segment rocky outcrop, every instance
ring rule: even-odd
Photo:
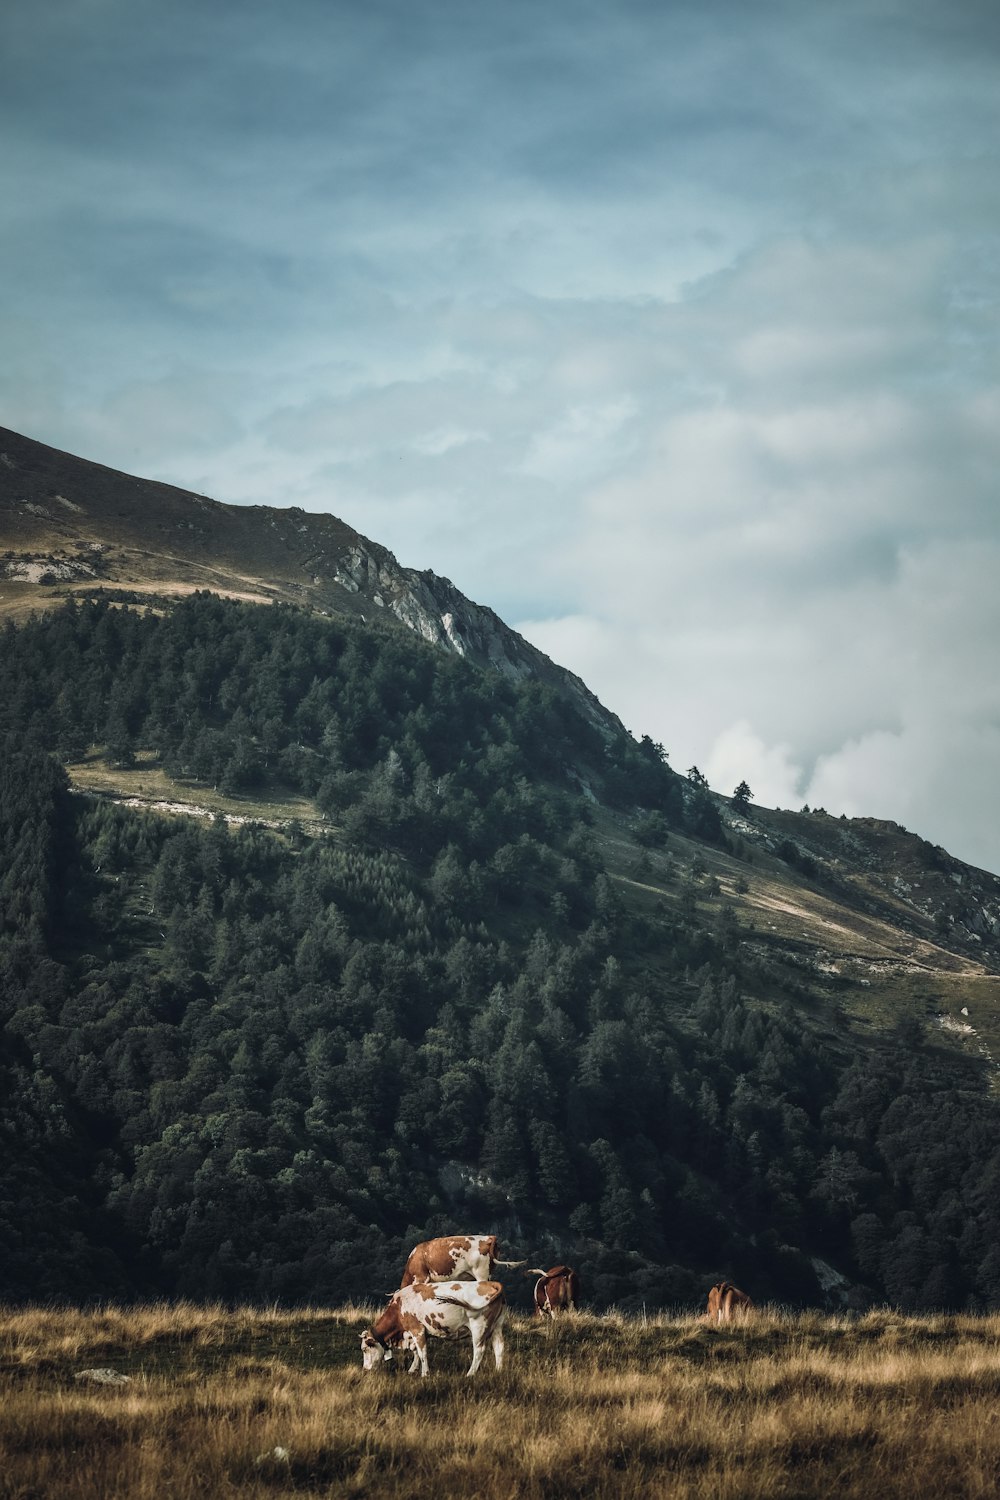
[[[734,813],[728,799],[716,798],[722,821],[731,834],[775,862],[774,867],[807,875],[815,887],[866,912],[992,968],[1000,968],[1000,876],[968,865],[893,821],[868,817],[834,818],[821,809],[797,812],[755,806],[749,817]]]
[[[341,553],[332,574],[333,581],[353,595],[368,599],[429,643],[513,680],[539,679],[569,697],[585,718],[605,734],[619,734],[624,729],[617,717],[607,710],[578,677],[562,668],[505,624],[493,610],[467,599],[450,580],[429,570],[419,571],[401,566],[390,551],[359,537]]]

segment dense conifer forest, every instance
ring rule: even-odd
[[[672,772],[658,744],[602,734],[552,689],[487,674],[398,632],[223,601],[206,593],[162,612],[95,600],[4,630],[0,663],[0,1292],[5,1299],[170,1296],[298,1302],[372,1295],[392,1285],[414,1240],[456,1228],[497,1229],[510,1252],[579,1264],[592,1304],[681,1304],[700,1301],[708,1279],[734,1274],[762,1299],[821,1301],[814,1257],[836,1266],[863,1298],[917,1308],[1000,1304],[1000,1115],[985,1067],[927,1044],[916,1027],[864,1040],[784,970],[745,956],[731,910],[708,928],[684,902],[650,915],[628,904],[603,865],[591,808],[614,808],[640,847],[680,829],[716,844],[725,837],[712,797]],[[94,746],[121,768],[150,753],[177,783],[206,783],[231,796],[288,787],[311,800],[323,821],[313,829],[162,816],[71,792],[63,766]]]

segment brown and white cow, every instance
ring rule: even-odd
[[[546,1270],[536,1269],[529,1270],[524,1274],[537,1276],[533,1297],[536,1317],[554,1317],[557,1312],[575,1311],[579,1296],[579,1278],[577,1272],[569,1266],[559,1265]]]
[[[417,1282],[396,1291],[372,1327],[361,1334],[361,1347],[364,1370],[373,1370],[382,1360],[391,1360],[393,1348],[400,1347],[413,1354],[410,1373],[419,1368],[422,1376],[428,1376],[427,1338],[452,1340],[468,1335],[472,1343],[472,1359],[467,1375],[472,1376],[481,1364],[487,1341],[491,1342],[496,1368],[502,1368],[504,1349],[503,1331],[507,1312],[503,1286],[495,1281],[471,1282],[456,1280],[446,1283]]]
[[[419,1244],[410,1252],[402,1277],[401,1288],[416,1282],[438,1282],[464,1278],[484,1282],[492,1278],[495,1266],[515,1267],[523,1265],[525,1261],[504,1261],[497,1258],[497,1237],[484,1235],[456,1236],[433,1239]]]
[[[722,1281],[709,1290],[706,1317],[715,1323],[732,1322],[735,1316],[743,1321],[753,1308],[752,1298],[728,1281]]]

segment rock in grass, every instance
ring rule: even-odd
[[[86,1380],[103,1385],[121,1385],[130,1382],[131,1377],[123,1373],[104,1366],[104,1368],[90,1368],[77,1372],[74,1377],[78,1381]]]
[[[290,1461],[290,1453],[289,1449],[283,1446],[275,1446],[273,1449],[259,1455],[255,1461],[258,1467],[270,1462],[274,1462],[288,1464]]]

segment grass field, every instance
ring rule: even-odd
[[[139,750],[135,765],[128,769],[108,765],[100,748],[94,747],[83,760],[68,763],[66,767],[72,787],[78,791],[126,802],[148,811],[170,812],[172,808],[189,816],[223,816],[232,821],[256,821],[268,826],[283,826],[294,818],[310,833],[330,832],[313,801],[286,789],[269,788],[266,795],[231,797],[203,784],[169,777],[159,764],[153,751]]]
[[[0,1496],[27,1499],[286,1497],[306,1495],[556,1500],[560,1497],[768,1497],[994,1496],[1000,1487],[1000,1317],[903,1317],[885,1309],[856,1319],[762,1311],[746,1328],[712,1329],[694,1317],[577,1316],[545,1334],[514,1318],[502,1373],[487,1359],[476,1377],[467,1381],[468,1345],[431,1347],[432,1375],[427,1381],[389,1370],[363,1374],[357,1345],[365,1309],[289,1313],[163,1305],[128,1311],[0,1310]],[[130,1375],[127,1383],[104,1386],[76,1376],[94,1366]]]

